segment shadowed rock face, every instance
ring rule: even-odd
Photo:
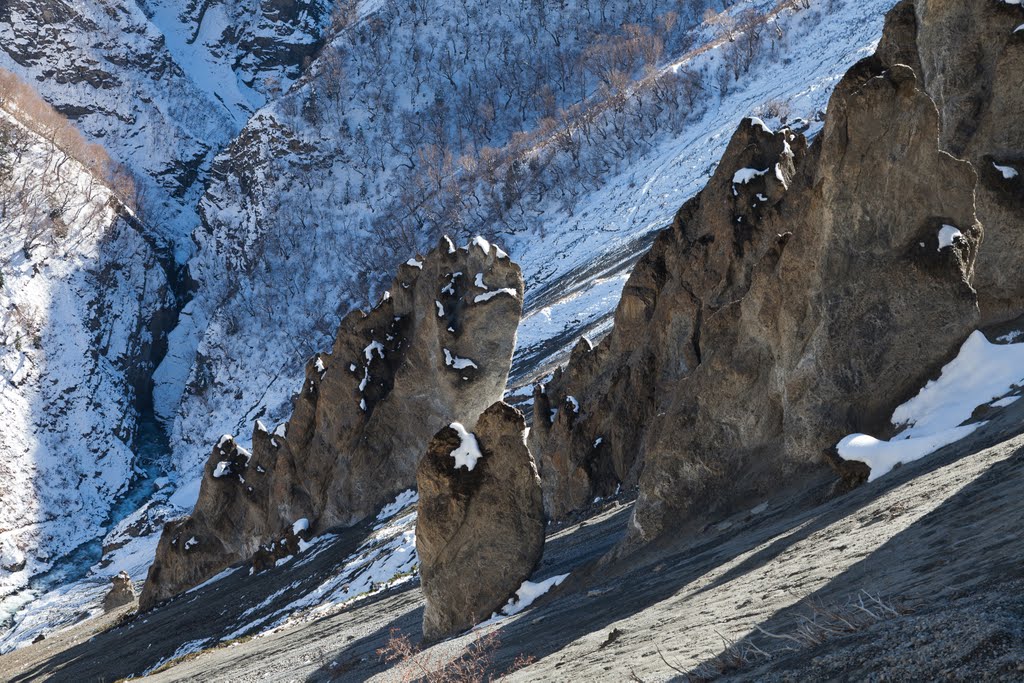
[[[959,2],[955,0],[905,0],[893,11],[904,16],[898,40],[902,49],[886,58],[888,63],[903,63],[912,66],[938,107],[940,119],[940,147],[973,163],[979,176],[976,192],[977,216],[985,228],[985,240],[978,253],[975,282],[984,323],[1002,321],[1018,316],[1024,288],[1019,255],[1024,249],[1024,129],[1019,123],[1024,106],[1024,30],[1015,31],[1024,24],[1024,7],[1003,2]]]
[[[646,435],[659,428],[663,413],[684,379],[702,362],[702,320],[707,308],[718,308],[741,297],[749,286],[752,265],[778,243],[778,235],[760,228],[763,218],[784,196],[798,160],[805,156],[803,138],[787,131],[773,133],[759,123],[744,121],[729,145],[717,172],[704,191],[681,210],[673,227],[663,233],[637,265],[624,288],[611,334],[594,349],[583,339],[574,350],[566,368],[557,370],[548,385],[535,390],[534,420],[530,437],[531,451],[538,454],[548,514],[556,519],[597,497],[612,494],[619,483],[634,485],[642,467]]]
[[[520,270],[501,250],[480,240],[457,250],[446,237],[426,258],[403,263],[389,292],[371,313],[353,312],[342,321],[332,352],[311,358],[289,422],[271,432],[257,422],[251,454],[239,448],[229,436],[221,440],[207,461],[198,501],[191,517],[166,525],[140,603],[143,610],[200,582],[237,561],[257,555],[261,565],[294,552],[300,536],[338,525],[351,525],[372,514],[401,491],[415,486],[417,463],[436,430],[456,420],[471,429],[479,413],[503,395],[522,306],[523,282]]]
[[[423,619],[424,638],[432,641],[463,631],[484,620],[505,604],[538,564],[543,550],[545,525],[541,486],[535,463],[524,441],[526,426],[522,413],[499,401],[481,415],[472,436],[464,436],[446,426],[432,440],[416,474],[419,494],[416,540],[422,587],[426,601]],[[482,455],[470,468],[454,457],[469,439]]]
[[[823,131],[809,149],[802,136],[786,130],[772,132],[750,119],[741,124],[708,186],[685,206],[637,266],[623,292],[612,333],[594,349],[578,346],[565,370],[537,393],[530,445],[540,464],[549,513],[557,517],[621,483],[640,485],[629,540],[646,541],[806,482],[826,469],[823,451],[851,432],[885,433],[892,409],[910,395],[926,375],[948,359],[979,318],[971,278],[982,231],[974,213],[975,170],[938,149],[938,112],[911,69],[873,57],[856,64],[835,89]],[[939,248],[938,233],[945,224],[961,231],[951,247]]]

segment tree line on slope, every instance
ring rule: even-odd
[[[371,297],[373,284],[399,260],[446,234],[462,237],[481,232],[493,235],[545,230],[542,204],[572,214],[582,198],[600,188],[609,176],[633,164],[667,135],[677,136],[748,73],[759,58],[776,54],[786,38],[776,18],[781,12],[804,7],[805,0],[746,6],[742,11],[707,0],[564,0],[556,4],[530,1],[444,4],[403,0],[384,4],[374,15],[357,21],[354,2],[337,5],[331,37],[303,81],[279,100],[264,136],[270,149],[254,168],[234,168],[254,225],[245,230],[213,223],[225,256],[246,314],[269,319],[280,307],[255,290],[289,290],[293,299],[301,298],[317,268],[294,268],[293,260],[316,261],[303,244],[320,244],[327,255],[354,233],[367,236],[354,260],[349,285],[355,299]],[[722,48],[714,60],[695,59],[714,48]],[[252,278],[266,280],[267,288],[250,287]],[[682,55],[666,65],[665,54]]]

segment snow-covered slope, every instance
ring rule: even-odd
[[[104,145],[113,158],[134,171],[149,223],[176,247],[178,259],[184,260],[193,248],[189,236],[199,223],[195,209],[210,161],[240,130],[254,110],[296,78],[302,61],[315,51],[328,9],[324,0],[285,2],[194,2],[186,3],[116,0],[14,0],[0,4],[0,64],[33,84],[48,102],[74,121],[89,138]]]
[[[152,242],[140,231],[140,224],[106,184],[59,146],[25,127],[8,112],[0,109],[0,363],[0,609],[0,625],[32,592],[15,594],[69,553],[86,560],[99,554],[98,543],[117,504],[141,470],[135,452],[139,400],[145,401],[154,360],[159,360],[162,328],[175,304],[167,276]],[[63,578],[57,574],[43,584],[49,585]]]
[[[216,103],[227,112],[236,128],[240,129],[255,110],[298,78],[303,62],[311,58],[319,44],[319,36],[329,18],[330,3],[325,0],[294,0],[282,2],[269,2],[265,0],[172,2],[168,0],[139,0],[139,5],[164,37],[166,47],[171,57],[211,103]]]
[[[31,207],[4,214],[0,274],[6,278],[3,302],[3,368],[9,385],[0,397],[4,422],[0,461],[6,489],[0,499],[1,599],[35,577],[32,590],[4,601],[2,619],[40,591],[80,576],[104,549],[104,562],[94,568],[82,594],[80,584],[38,602],[41,614],[61,603],[72,614],[103,591],[107,575],[125,568],[138,580],[154,555],[147,534],[158,533],[165,512],[191,506],[190,491],[175,487],[153,491],[167,460],[167,440],[151,411],[151,375],[167,344],[166,333],[185,294],[170,261],[184,261],[194,248],[190,233],[200,224],[196,208],[212,156],[240,130],[252,112],[298,77],[301,64],[316,50],[329,7],[327,2],[276,2],[178,3],[105,0],[16,0],[0,4],[0,67],[14,72],[110,155],[91,174],[71,163],[38,175],[52,150],[37,148],[17,159],[13,181],[29,178]],[[21,253],[22,234],[48,222],[49,209],[40,200],[61,192],[68,240],[46,239]],[[139,209],[140,223],[106,203],[111,194],[102,183],[116,177],[119,196]],[[55,123],[44,104],[29,97],[22,117],[39,113]],[[0,70],[0,105],[8,96],[9,75]],[[0,201],[21,200],[4,189]],[[17,619],[32,621],[32,612],[21,612]],[[166,503],[175,491],[182,503]]]
[[[476,70],[502,63],[496,48],[467,58],[459,41],[442,42],[440,29],[465,25],[463,41],[487,41],[480,26],[500,35],[517,21],[529,24],[531,13],[515,18],[488,4],[495,26],[453,7],[425,3],[425,19],[390,13],[388,4],[340,32],[305,77],[285,98],[261,110],[216,162],[202,206],[206,226],[196,237],[200,252],[190,264],[201,288],[178,335],[178,356],[159,370],[166,383],[157,407],[173,421],[172,436],[180,475],[195,476],[210,444],[222,433],[248,434],[255,418],[280,419],[301,375],[302,361],[325,345],[342,313],[371,299],[383,274],[441,232],[480,232],[497,240],[523,266],[527,281],[527,317],[521,329],[514,375],[522,381],[556,359],[582,333],[601,334],[634,258],[647,246],[646,236],[667,224],[678,207],[704,184],[740,118],[755,113],[772,123],[803,116],[812,130],[835,81],[854,62],[872,51],[891,0],[864,2],[812,2],[809,10],[796,3],[740,2],[731,11],[757,10],[760,48],[748,71],[734,78],[734,42],[724,39],[725,18],[703,23],[699,16],[684,17],[662,38],[677,54],[658,58],[659,69],[637,67],[633,75],[643,80],[612,93],[598,71],[580,73],[593,106],[572,108],[572,92],[554,94],[560,123],[542,120],[543,107],[508,84],[477,76]],[[485,138],[476,119],[457,124],[459,98],[470,86],[504,88],[501,99],[522,106],[499,108]],[[565,28],[570,16],[587,16],[583,3],[568,3],[565,16],[547,15],[551,26],[582,42],[585,30]],[[535,50],[550,60],[563,53],[538,38]],[[420,55],[423,63],[413,69],[396,55]],[[343,73],[341,93],[328,88]],[[630,12],[628,3],[612,4],[616,12]],[[443,131],[425,131],[430,119]],[[375,58],[362,45],[384,52]],[[530,35],[526,24],[515,35]]]
[[[67,586],[21,612],[22,628],[6,647],[75,614],[72,605],[95,604],[97,577],[122,566],[141,580],[163,519],[188,511],[195,499],[198,474],[212,444],[225,432],[248,436],[256,418],[270,424],[284,417],[308,356],[326,347],[342,313],[369,300],[393,266],[446,231],[460,237],[478,232],[496,240],[522,265],[527,279],[526,319],[521,328],[514,376],[524,382],[557,360],[581,333],[601,334],[634,260],[683,202],[702,187],[741,117],[757,113],[772,125],[803,116],[812,130],[835,82],[853,62],[872,51],[891,0],[784,2],[745,0],[703,21],[704,2],[669,21],[665,14],[678,3],[576,1],[558,9],[543,3],[418,3],[406,12],[393,2],[362,2],[336,14],[328,46],[292,90],[258,111],[211,166],[190,268],[198,289],[170,337],[168,357],[156,372],[156,411],[171,424],[167,485],[107,536],[108,563],[86,582]],[[120,116],[120,104],[94,116],[115,146],[155,111],[178,112],[166,124],[196,134],[196,149],[213,150],[240,119],[237,114],[260,99],[254,70],[227,68],[237,42],[217,40],[221,24],[202,22],[195,41],[167,38],[161,63],[191,64],[177,76],[190,94],[172,106],[157,93],[138,98],[142,113]],[[151,21],[139,19],[143,35],[196,30],[196,7],[172,16],[165,4],[150,3]],[[747,33],[759,37],[748,64],[737,51]],[[59,57],[43,54],[21,72],[40,73]],[[55,77],[42,85],[52,96],[75,98]],[[189,142],[169,131],[169,148],[187,150]],[[215,130],[189,125],[201,109]],[[130,7],[117,16],[139,18]]]
[[[135,172],[153,224],[169,239],[178,243],[184,257],[187,246],[184,240],[197,223],[192,206],[197,196],[196,180],[207,159],[231,138],[237,127],[230,112],[197,88],[169,54],[163,37],[134,3],[94,0],[72,3],[61,0],[17,0],[0,5],[0,64],[34,85],[48,102],[71,119],[91,139],[101,142],[112,156]]]

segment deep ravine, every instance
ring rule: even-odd
[[[153,397],[154,373],[167,354],[169,334],[178,323],[179,314],[192,297],[195,285],[188,276],[187,267],[176,263],[171,250],[154,238],[142,223],[129,218],[133,227],[151,244],[173,294],[173,307],[158,310],[151,320],[139,327],[151,336],[153,343],[143,346],[139,356],[129,361],[135,398],[135,432],[132,438],[132,477],[112,505],[103,526],[102,534],[83,543],[55,561],[50,569],[33,577],[26,588],[0,601],[0,652],[8,650],[18,642],[3,642],[27,612],[35,607],[34,603],[50,592],[77,583],[94,584],[93,592],[104,593],[110,583],[107,574],[92,571],[98,564],[102,567],[105,559],[104,538],[120,523],[144,506],[165,483],[173,452],[165,427],[156,415]],[[78,605],[79,611],[66,614],[60,620],[65,625],[85,617],[93,604]]]

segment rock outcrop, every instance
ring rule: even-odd
[[[934,100],[940,113],[939,146],[957,157],[970,160],[977,170],[976,205],[978,218],[985,227],[985,241],[979,251],[975,281],[984,322],[1000,322],[1017,316],[1024,296],[1024,279],[1021,275],[1019,255],[1024,249],[1024,128],[1018,124],[1024,105],[1024,22],[1024,6],[1002,0],[987,2],[958,2],[954,0],[903,0],[892,12],[901,19],[890,23],[881,51],[887,62],[908,64],[918,74],[925,89]]]
[[[136,595],[133,583],[130,576],[127,572],[121,571],[116,575],[111,577],[112,587],[103,600],[103,607],[104,611],[110,611],[119,607],[129,604],[135,600]]]
[[[258,554],[264,563],[294,552],[300,536],[338,525],[351,525],[370,515],[398,493],[415,485],[417,463],[436,430],[454,421],[472,428],[480,412],[503,395],[522,306],[523,282],[520,270],[501,250],[480,238],[458,250],[446,237],[426,258],[408,260],[381,301],[369,314],[354,310],[342,321],[331,354],[319,354],[307,363],[305,381],[295,399],[291,419],[272,432],[257,421],[251,453],[239,447],[229,435],[219,441],[207,462],[199,496],[192,516],[166,526],[140,602],[143,609],[198,583],[231,564]]]
[[[522,413],[501,401],[484,411],[472,433],[457,423],[441,429],[432,440],[416,474],[419,494],[416,540],[422,587],[426,600],[423,622],[424,637],[431,641],[463,631],[487,618],[504,605],[537,566],[543,550],[545,525],[540,479],[533,459],[525,443],[526,424]]]
[[[755,119],[743,121],[706,188],[682,207],[675,220],[640,261],[624,289],[611,334],[596,347],[577,346],[566,368],[536,392],[530,447],[540,463],[549,513],[558,516],[623,483],[640,485],[629,539],[642,542],[803,484],[827,470],[823,451],[849,432],[885,433],[891,410],[919,386],[922,379],[948,359],[979,318],[971,280],[982,229],[973,211],[976,174],[971,166],[938,149],[939,114],[910,67],[887,61],[882,53],[855,64],[833,92],[824,126],[812,146],[791,130],[772,131]]]

